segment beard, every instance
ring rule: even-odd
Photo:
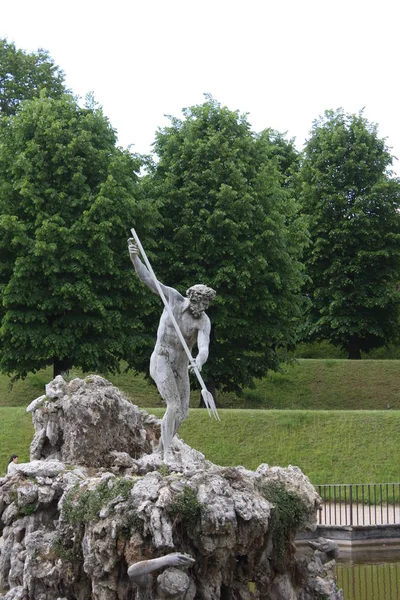
[[[190,312],[194,318],[199,318],[202,314],[203,311],[198,310],[196,307],[189,307]]]

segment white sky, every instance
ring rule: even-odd
[[[204,93],[210,93],[222,104],[246,113],[254,131],[270,127],[296,138],[297,148],[301,148],[315,119],[327,109],[343,107],[346,112],[357,112],[365,106],[364,117],[379,125],[379,135],[386,138],[392,153],[400,158],[399,82],[400,52],[399,36],[400,4],[397,0],[194,0],[22,0],[14,2],[3,0],[0,4],[0,36],[15,42],[17,47],[29,51],[42,47],[47,50],[66,75],[66,83],[74,93],[83,97],[91,90],[119,135],[119,143],[124,147],[134,143],[133,150],[143,153],[150,151],[156,129],[167,124],[165,113],[180,117],[182,108],[204,102]],[[400,176],[400,161],[395,161],[394,168]]]

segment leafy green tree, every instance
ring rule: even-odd
[[[0,116],[14,115],[21,101],[36,98],[45,88],[47,97],[57,98],[65,93],[64,80],[64,74],[54,62],[47,51],[40,49],[36,52],[28,53],[16,48],[15,44],[4,39],[0,39]]]
[[[208,387],[239,392],[243,386],[251,386],[255,377],[262,377],[267,371],[278,367],[277,348],[292,342],[302,307],[300,291],[303,280],[301,253],[306,237],[304,223],[298,214],[298,206],[291,194],[286,175],[279,166],[284,156],[291,165],[289,149],[281,136],[277,145],[277,133],[269,130],[256,134],[251,131],[247,118],[225,108],[210,97],[204,104],[183,110],[185,119],[170,118],[170,125],[157,133],[155,145],[157,160],[144,183],[145,193],[158,203],[163,227],[154,265],[161,279],[183,292],[194,283],[204,283],[214,288],[218,295],[209,312],[212,323],[210,357],[204,369]]]
[[[327,340],[346,351],[350,359],[361,359],[361,352],[387,344],[398,334],[399,283],[400,251],[399,180],[391,178],[389,168],[392,163],[392,157],[383,139],[378,138],[377,127],[366,120],[361,112],[357,115],[347,115],[340,109],[336,111],[327,111],[323,117],[315,121],[306,147],[302,170],[304,211],[310,216],[311,244],[307,253],[307,270],[311,280],[308,291],[313,303],[310,318],[310,333],[314,338]]]
[[[100,109],[80,108],[71,96],[66,95],[57,100],[42,98],[23,103],[15,116],[1,119],[0,142],[0,297],[1,301],[0,368],[3,372],[21,377],[49,365],[54,364],[54,374],[67,370],[73,365],[81,367],[86,371],[117,371],[122,358],[134,367],[136,357],[150,341],[140,318],[151,306],[151,300],[140,290],[129,259],[126,244],[130,226],[139,220],[148,231],[151,218],[150,208],[140,201],[137,187],[138,173],[141,163],[138,158],[116,147],[116,134]]]

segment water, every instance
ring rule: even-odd
[[[337,567],[338,587],[343,589],[345,600],[400,600],[400,554],[392,552],[378,557],[372,558],[368,555],[360,556],[353,558],[343,558],[338,560]]]

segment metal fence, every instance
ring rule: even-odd
[[[323,501],[322,510],[319,511],[318,524],[325,525],[351,526],[356,525],[379,525],[400,524],[400,483],[383,483],[379,484],[340,484],[315,486]]]

